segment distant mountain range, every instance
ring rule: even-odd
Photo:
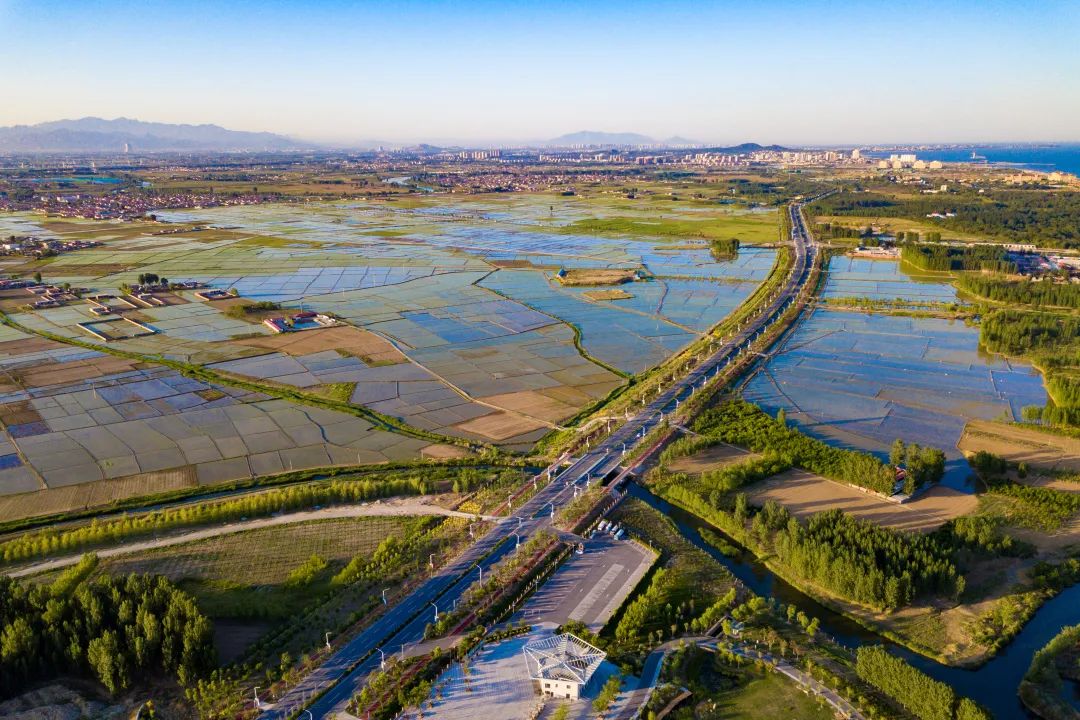
[[[727,147],[714,147],[699,141],[679,136],[675,136],[665,139],[658,139],[636,133],[613,133],[597,131],[581,131],[560,136],[542,143],[546,147],[664,147],[674,148],[681,147],[692,147],[716,152],[745,153],[760,150],[782,150],[787,149],[777,145],[763,146],[756,143],[748,143]]]
[[[699,142],[680,137],[674,137],[664,140],[660,140],[638,133],[617,133],[586,130],[563,135],[544,142],[543,145],[550,147],[564,147],[587,146],[607,147],[670,146],[699,146]]]
[[[91,117],[72,120],[63,120],[30,125],[19,125],[0,128],[0,152],[121,152],[126,144],[131,152],[207,151],[229,152],[277,151],[311,149],[315,145],[272,133],[235,131],[209,124],[198,125],[155,123],[123,118],[109,120]]]

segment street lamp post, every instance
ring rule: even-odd
[[[383,590],[382,588],[382,601],[384,605],[388,605],[387,600],[386,593],[388,588],[384,588]]]
[[[325,644],[328,651],[331,650],[331,646],[329,640],[331,634],[328,630],[325,634]]]
[[[435,611],[434,614],[434,622],[437,623],[439,622],[439,617],[438,608],[436,604],[437,603],[432,602],[431,604]]]
[[[254,693],[254,702],[256,709],[261,709],[261,702],[258,696],[257,692],[260,687],[256,685],[253,689]]]

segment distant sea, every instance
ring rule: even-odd
[[[973,151],[991,164],[1031,169],[1046,172],[1059,171],[1068,172],[1080,175],[1080,144],[1062,144],[1058,145],[1026,146],[1022,145],[1008,146],[1003,145],[923,150],[897,150],[885,152],[868,152],[864,154],[876,158],[886,158],[892,153],[913,152],[921,159],[929,161],[934,160],[945,162],[972,162],[971,155]]]

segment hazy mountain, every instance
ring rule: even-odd
[[[120,152],[126,143],[132,152],[192,151],[240,152],[311,149],[314,145],[272,133],[235,131],[208,124],[198,125],[155,123],[123,118],[110,120],[89,117],[75,120],[63,120],[30,125],[20,125],[0,128],[0,152]]]
[[[587,130],[563,135],[543,143],[545,146],[560,147],[587,146],[628,146],[659,145],[658,141],[653,138],[638,133],[615,133]]]
[[[704,144],[699,141],[690,139],[680,136],[673,136],[662,141],[664,145],[676,147],[702,147]]]
[[[779,145],[773,145],[763,146],[757,143],[750,143],[743,143],[738,145],[723,147],[705,147],[700,149],[705,151],[722,153],[737,154],[749,153],[762,150],[775,151],[781,151],[789,149]]]

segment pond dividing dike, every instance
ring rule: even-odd
[[[639,484],[630,482],[626,494],[642,501],[670,518],[685,539],[714,558],[755,593],[794,606],[820,620],[822,630],[842,645],[853,649],[865,644],[882,644],[928,675],[953,687],[958,694],[967,696],[990,709],[998,720],[1031,717],[1018,699],[1017,690],[1035,652],[1042,647],[1065,626],[1080,622],[1080,584],[1067,588],[1042,606],[1014,639],[993,658],[979,668],[971,670],[948,666],[914,652],[883,637],[820,603],[774,574],[748,551],[742,550],[737,557],[728,557],[702,539],[697,529],[706,528],[728,539],[732,544],[741,547],[722,530],[658,497]],[[1070,696],[1069,701],[1077,708],[1077,699]]]

